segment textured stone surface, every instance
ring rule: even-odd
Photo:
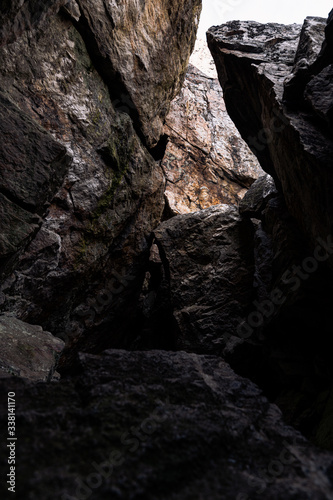
[[[81,14],[78,24],[78,29],[86,39],[94,41],[89,44],[94,63],[107,75],[112,75],[113,92],[118,92],[119,105],[127,107],[127,111],[132,115],[146,138],[150,146],[157,143],[163,131],[163,122],[167,113],[169,103],[180,90],[185,76],[188,60],[195,43],[195,36],[201,9],[201,0],[159,1],[152,0],[142,1],[127,0],[120,3],[103,0],[77,0]]]
[[[53,377],[57,361],[64,347],[64,342],[59,339],[54,337],[51,333],[43,331],[42,327],[27,324],[19,320],[12,316],[2,315],[0,318],[0,376],[3,377],[17,376],[35,381],[50,381]]]
[[[278,193],[273,178],[267,174],[266,174],[255,181],[251,187],[251,189],[247,191],[244,197],[239,204],[239,211],[241,215],[245,215],[249,217],[260,218],[261,213],[265,207],[270,198],[275,197]]]
[[[329,125],[332,130],[332,91],[333,69],[333,64],[326,67],[307,84],[305,91],[305,98],[310,104],[314,112]]]
[[[196,41],[195,46],[190,58],[190,64],[198,69],[207,76],[214,79],[218,78],[217,71],[215,66],[214,61],[208,48],[206,39],[197,38]]]
[[[64,0],[3,0],[0,5],[1,22],[0,27],[0,46],[4,44],[12,42],[26,31],[41,25],[46,21],[47,17],[53,14],[59,10],[59,7],[65,3],[69,4],[72,1]]]
[[[251,22],[231,22],[219,27],[213,27],[208,34],[209,45],[216,62],[227,108],[241,133],[259,159],[263,168],[273,176],[278,192],[265,201],[259,182],[253,185],[240,205],[240,211],[245,215],[257,217],[261,222],[256,222],[254,290],[257,297],[253,304],[251,313],[244,317],[244,327],[249,333],[248,341],[227,352],[226,358],[238,372],[255,380],[282,409],[287,420],[321,446],[332,448],[333,438],[333,416],[331,395],[333,383],[330,354],[332,285],[332,233],[333,211],[331,192],[333,186],[331,109],[332,15],[327,22],[319,18],[307,18],[303,26],[264,25]]]
[[[301,31],[293,67],[292,72],[286,79],[284,83],[285,90],[283,95],[290,100],[297,101],[302,97],[306,82],[309,81],[311,73],[311,66],[316,62],[321,50],[324,38],[324,32],[326,23],[326,19],[310,17],[305,20]]]
[[[0,213],[1,223],[0,246],[0,256],[3,270],[5,269],[4,262],[10,257],[16,254],[24,244],[28,243],[28,242],[31,237],[37,230],[41,221],[37,214],[33,214],[15,204],[8,199],[4,195],[0,194]]]
[[[189,55],[194,41],[200,2],[196,0],[191,3],[129,2],[122,4],[102,2],[23,2],[3,5],[4,15],[0,23],[4,32],[0,52],[0,82],[2,115],[10,118],[1,121],[2,176],[0,188],[2,220],[0,245],[3,255],[0,306],[2,311],[12,311],[21,320],[37,324],[82,349],[97,350],[107,346],[126,345],[130,337],[135,335],[136,301],[140,292],[149,251],[151,233],[160,221],[164,206],[164,179],[162,170],[146,147],[159,141],[161,126],[171,100],[182,84]],[[43,217],[42,221],[34,215],[35,211]]]
[[[297,101],[289,100],[285,94],[284,82],[294,70],[294,62],[298,46],[302,54],[298,53],[301,60],[307,57],[311,62],[320,48],[320,35],[324,39],[324,20],[309,18],[302,32],[307,39],[299,45],[301,26],[295,25],[286,26],[270,24],[266,25],[250,22],[230,22],[223,26],[211,28],[208,34],[209,45],[217,65],[220,82],[225,90],[224,97],[228,111],[243,136],[257,156],[264,170],[272,175],[282,188],[288,210],[314,245],[318,237],[326,238],[331,232],[333,217],[333,210],[331,192],[333,184],[332,170],[333,144],[332,137],[325,123],[319,123],[311,109],[306,105],[302,90]],[[322,72],[324,63],[323,58],[319,68]],[[309,33],[315,33],[309,41]]]
[[[178,326],[177,348],[200,353],[221,353],[230,336],[237,336],[237,327],[239,323],[239,317],[244,315],[252,299],[253,267],[253,230],[251,222],[242,220],[235,207],[227,205],[219,205],[191,214],[179,215],[161,224],[154,232],[155,237],[170,285],[170,294],[174,317]]]
[[[188,213],[222,203],[237,204],[253,181],[263,173],[255,157],[241,138],[225,109],[222,91],[217,80],[208,77],[193,66],[189,66],[184,86],[179,96],[172,102],[170,111],[167,117],[165,131],[170,138],[166,150],[162,165],[167,180],[165,195],[172,213]]]
[[[1,174],[0,185],[0,191],[21,206],[40,213],[45,212],[45,203],[51,200],[61,184],[68,168],[69,158],[66,154],[66,148],[55,140],[49,133],[11,102],[4,94],[0,94],[0,135],[1,139],[0,146],[0,170]]]
[[[99,356],[81,355],[81,373],[78,377],[54,383],[36,385],[16,379],[0,381],[1,398],[7,396],[7,390],[15,391],[17,403],[16,415],[20,436],[20,458],[17,464],[17,497],[29,499],[42,498],[46,500],[75,498],[108,499],[112,496],[121,499],[188,499],[201,498],[235,500],[283,499],[328,500],[333,498],[331,478],[332,455],[314,448],[298,433],[283,423],[280,411],[265,398],[254,384],[237,376],[219,357],[160,351],[142,352],[108,351]],[[1,406],[1,422],[7,424],[7,415]],[[1,447],[1,468],[4,463],[4,448]],[[38,428],[38,439],[34,438]]]

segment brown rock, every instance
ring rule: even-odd
[[[256,159],[242,139],[225,110],[222,91],[217,80],[207,76],[194,67],[190,65],[181,94],[173,101],[166,121],[165,132],[170,137],[162,164],[167,182],[165,192],[167,201],[171,210],[174,214],[192,212],[222,203],[237,204],[253,181],[263,173]]]
[[[168,111],[169,103],[180,91],[185,75],[190,54],[194,47],[196,31],[201,9],[201,0],[181,0],[175,3],[150,0],[133,4],[130,0],[121,3],[98,0],[77,0],[81,14],[77,27],[85,40],[89,40],[90,52],[94,63],[112,84],[112,93],[118,93],[116,98],[117,106],[129,112],[146,139],[149,146],[153,146],[158,142],[163,131],[163,123]]]
[[[4,130],[13,124],[3,143],[3,155],[14,164],[3,176],[4,189],[13,194],[7,203],[17,200],[24,206],[39,209],[49,203],[48,213],[44,215],[41,230],[19,258],[17,265],[2,270],[5,274],[1,284],[1,311],[13,311],[17,317],[30,323],[39,324],[77,348],[96,351],[108,346],[126,345],[135,331],[136,303],[144,277],[152,230],[159,224],[164,207],[164,179],[162,170],[145,146],[158,142],[162,123],[172,99],[181,86],[190,52],[193,45],[200,7],[199,0],[168,6],[154,2],[133,5],[132,1],[121,5],[83,1],[68,1],[57,15],[51,9],[41,22],[22,24],[22,30],[11,37],[5,36],[0,52],[0,87],[11,121],[0,123]],[[1,243],[6,254],[27,245],[37,228],[32,223],[31,217],[19,212],[20,225],[13,226],[15,234],[10,234],[6,216]],[[63,171],[61,162],[57,163],[60,154],[72,156],[72,163]],[[34,6],[29,2],[31,16],[46,9],[36,1]],[[27,155],[25,163],[19,155],[20,147]],[[32,131],[27,137],[28,124]]]

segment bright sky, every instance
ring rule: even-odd
[[[285,24],[298,23],[302,23],[306,16],[317,16],[326,18],[333,7],[333,0],[233,0],[202,0],[203,6],[198,34],[198,38],[205,38],[205,33],[210,26],[214,25],[218,25],[230,20],[252,20],[265,23],[268,22],[275,22]]]

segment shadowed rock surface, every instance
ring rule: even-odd
[[[237,335],[239,320],[246,312],[252,300],[253,266],[253,230],[251,222],[241,219],[236,208],[229,205],[218,205],[192,214],[179,215],[161,224],[154,232],[155,240],[159,249],[169,286],[171,301],[171,309],[179,330],[176,345],[177,349],[203,353],[221,353],[229,337]]]
[[[35,385],[18,379],[11,379],[11,390],[16,392],[17,406],[17,425],[20,431],[17,494],[18,498],[51,500],[60,499],[109,499],[110,495],[120,499],[195,499],[258,500],[264,498],[275,499],[328,500],[333,498],[331,479],[333,462],[331,454],[315,449],[298,433],[284,424],[279,410],[268,402],[255,385],[239,377],[219,357],[157,351],[134,353],[119,351],[105,351],[102,356],[80,355],[81,373],[76,377],[56,383]],[[8,387],[0,380],[1,397]]]
[[[54,373],[56,365],[64,346],[64,342],[45,331],[39,326],[27,324],[9,315],[0,316],[0,377],[9,377],[13,375],[36,381],[50,381]]]
[[[140,292],[148,258],[151,232],[160,222],[164,207],[164,175],[155,157],[163,157],[162,125],[172,99],[180,89],[194,42],[201,1],[171,3],[165,2],[121,3],[78,1],[66,2],[5,2],[1,7],[2,44],[0,51],[1,124],[0,129],[0,211],[3,215],[0,242],[1,286],[0,307],[27,322],[41,325],[70,344],[79,342],[78,348],[98,351],[107,346],[126,346],[133,333],[136,315],[136,302]]]
[[[330,121],[332,98],[330,74],[332,33],[332,14],[328,20],[317,18],[307,18],[303,26],[293,25],[288,26],[235,21],[210,29],[207,35],[210,49],[216,63],[227,109],[242,135],[258,158],[264,170],[274,177],[278,192],[265,201],[265,191],[269,187],[266,181],[253,184],[240,205],[242,216],[258,218],[255,239],[255,287],[258,298],[253,303],[253,312],[244,318],[244,324],[254,341],[251,347],[246,343],[226,357],[238,372],[249,377],[265,389],[266,394],[282,408],[287,419],[319,445],[331,448],[333,443],[333,415],[331,399],[333,380],[330,354],[332,286],[332,179],[332,132]],[[252,356],[252,361],[244,365],[243,360]]]
[[[327,92],[315,92],[316,80],[325,77],[329,83],[329,65],[332,57],[324,47],[322,56],[320,50],[325,38],[326,19],[316,18],[307,18],[304,27],[293,25],[262,24],[253,22],[233,21],[219,27],[212,27],[207,34],[209,46],[216,64],[220,82],[224,90],[224,98],[228,112],[242,135],[258,158],[263,169],[273,176],[282,190],[289,212],[297,221],[300,227],[315,246],[317,237],[326,238],[331,233],[333,220],[332,191],[333,141],[331,132],[327,127],[324,108],[328,110]],[[308,66],[312,68],[306,80],[310,80],[306,90],[297,87],[298,99],[289,99],[287,89],[296,82],[303,82],[304,72]],[[326,29],[326,39],[330,40],[332,27],[330,22]],[[325,88],[321,80],[320,88]],[[312,110],[309,104],[312,98]]]

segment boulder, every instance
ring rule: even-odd
[[[34,381],[49,381],[56,376],[55,371],[57,362],[64,347],[64,342],[53,336],[50,332],[43,331],[42,327],[28,324],[23,322],[12,316],[6,315],[0,315],[0,377],[20,377]]]
[[[324,57],[325,45],[329,44],[329,25],[327,26],[325,43],[325,19],[308,17],[303,27],[299,25],[262,24],[253,22],[233,21],[219,27],[212,27],[207,34],[209,46],[217,66],[220,82],[224,90],[224,98],[227,109],[242,135],[258,158],[263,169],[275,179],[278,189],[282,190],[288,209],[314,248],[317,244],[317,238],[327,239],[331,232],[333,217],[333,209],[331,193],[333,184],[332,170],[333,146],[333,137],[327,122],[330,107],[327,87],[329,79],[329,57]],[[297,88],[297,99],[288,95],[288,88],[296,82],[300,82]],[[316,87],[318,80],[323,87],[322,99]],[[325,74],[328,79],[326,85],[321,81]]]
[[[237,208],[230,205],[216,205],[207,209],[189,214],[179,215],[161,224],[154,232],[156,243],[159,249],[169,287],[172,313],[178,328],[176,344],[177,349],[200,353],[221,353],[231,337],[240,341],[242,337],[239,330],[240,318],[244,316],[253,298],[252,294],[253,276],[253,226],[249,220],[243,220],[239,215]]]
[[[194,42],[200,9],[199,0],[168,5],[163,2],[96,2],[71,0],[66,2],[5,2],[1,7],[0,31],[3,35],[0,50],[0,102],[2,116],[8,117],[0,124],[0,209],[3,214],[0,234],[1,311],[12,311],[20,320],[39,325],[66,341],[69,348],[96,351],[112,346],[126,346],[133,335],[136,318],[136,304],[142,285],[153,230],[160,222],[164,207],[164,175],[159,163],[154,159],[163,157],[162,125],[172,99],[180,89]]]
[[[157,144],[163,131],[163,125],[170,102],[180,90],[184,79],[189,58],[194,46],[196,32],[201,10],[201,0],[181,0],[176,3],[152,0],[135,2],[128,0],[119,4],[115,1],[109,2],[105,0],[77,0],[80,12],[80,17],[76,25],[87,44],[93,63],[109,82],[117,107],[129,113],[132,117],[137,129],[145,138],[149,147]]]

